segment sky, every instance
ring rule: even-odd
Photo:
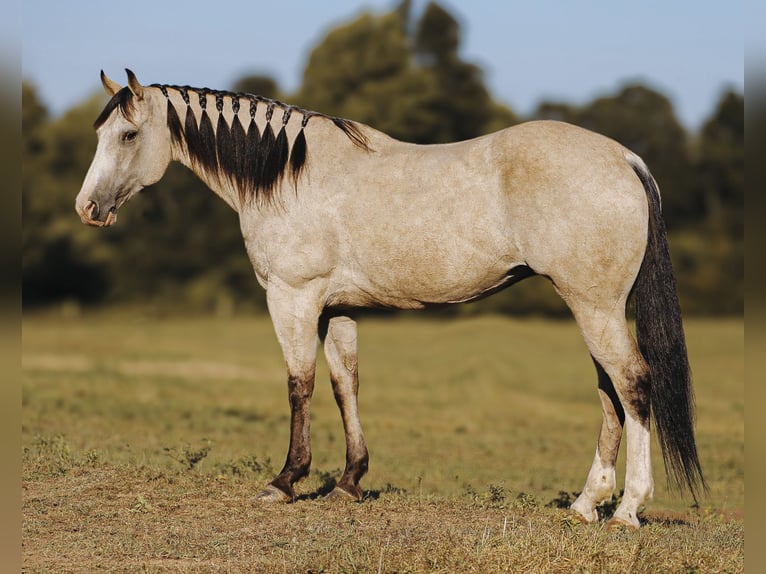
[[[748,7],[747,18],[743,0],[636,0],[632,2],[609,0],[438,0],[461,23],[461,58],[483,68],[485,81],[493,97],[522,116],[530,115],[542,100],[584,104],[599,96],[615,94],[626,83],[640,81],[668,96],[682,124],[694,131],[712,114],[724,89],[744,90],[745,30],[761,27],[766,9]],[[101,69],[121,84],[125,83],[124,67],[132,69],[142,83],[186,84],[227,90],[243,75],[255,73],[271,75],[285,93],[297,91],[310,52],[334,26],[354,19],[364,11],[382,12],[394,8],[399,0],[283,0],[275,1],[247,0],[131,0],[115,3],[98,0],[24,0],[21,9],[21,77],[33,84],[52,115],[58,115],[100,90],[98,75]],[[414,15],[420,16],[428,0],[413,0]],[[766,51],[760,31],[752,36],[755,49]]]

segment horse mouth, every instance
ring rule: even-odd
[[[116,207],[111,208],[107,213],[106,218],[103,220],[98,219],[99,215],[99,207],[95,202],[91,200],[85,206],[80,213],[80,215],[82,222],[88,225],[100,227],[108,227],[117,222],[117,216]]]

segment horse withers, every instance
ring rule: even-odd
[[[610,523],[639,527],[637,511],[654,494],[650,450],[650,419],[654,420],[670,485],[696,496],[705,486],[694,440],[693,394],[679,304],[656,183],[641,158],[612,140],[569,124],[547,121],[529,122],[468,141],[437,145],[416,145],[398,141],[370,127],[249,94],[158,84],[144,87],[128,69],[128,85],[123,87],[102,74],[102,84],[111,98],[95,123],[99,144],[74,207],[85,223],[102,227],[115,224],[119,208],[143,188],[160,180],[171,160],[184,164],[238,213],[243,238],[258,281],[266,291],[268,307],[287,367],[291,433],[285,466],[257,497],[262,501],[292,501],[295,483],[308,474],[311,462],[310,405],[314,385],[317,338],[322,341],[345,431],[347,465],[330,497],[361,500],[360,480],[367,470],[368,453],[358,414],[357,329],[352,310],[367,307],[409,309],[474,300],[535,274],[547,277],[572,311],[595,363],[603,417],[595,454],[586,482],[572,509],[586,522],[598,520],[596,506],[611,497],[616,485],[615,464],[624,429],[627,455],[624,495]],[[631,291],[636,299],[636,342],[625,319],[625,306]]]

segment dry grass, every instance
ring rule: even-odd
[[[25,566],[28,571],[273,572],[741,572],[743,568],[743,523],[714,515],[681,517],[648,516],[641,532],[607,531],[602,524],[588,526],[573,522],[565,512],[495,495],[441,500],[398,493],[377,493],[361,504],[336,504],[306,498],[292,505],[265,507],[252,501],[258,481],[98,466],[75,471],[65,477],[28,483],[25,495]]]
[[[287,404],[281,358],[268,322],[264,319],[151,321],[122,314],[71,320],[37,316],[24,320],[23,496],[24,570],[31,572],[100,571],[135,572],[742,572],[744,567],[744,445],[743,326],[741,321],[690,321],[687,326],[699,406],[698,443],[712,493],[697,509],[665,491],[660,458],[655,458],[657,491],[640,532],[606,531],[602,525],[580,525],[549,502],[563,502],[581,487],[591,457],[600,418],[593,369],[573,324],[487,318],[455,321],[371,320],[361,323],[361,411],[371,451],[371,471],[362,484],[368,497],[362,504],[332,504],[317,497],[331,487],[343,458],[342,429],[328,384],[318,383],[314,404],[314,472],[298,489],[305,495],[296,504],[262,508],[251,499],[283,459],[287,441]],[[326,380],[326,369],[320,365],[319,381]]]

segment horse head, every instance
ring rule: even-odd
[[[171,159],[171,140],[164,113],[164,97],[155,90],[142,86],[130,70],[126,70],[128,77],[128,86],[122,87],[101,72],[101,81],[106,92],[111,98],[94,124],[99,139],[96,152],[75,203],[75,208],[84,223],[97,226],[110,226],[115,222],[119,208],[144,187],[154,184],[163,176]]]

